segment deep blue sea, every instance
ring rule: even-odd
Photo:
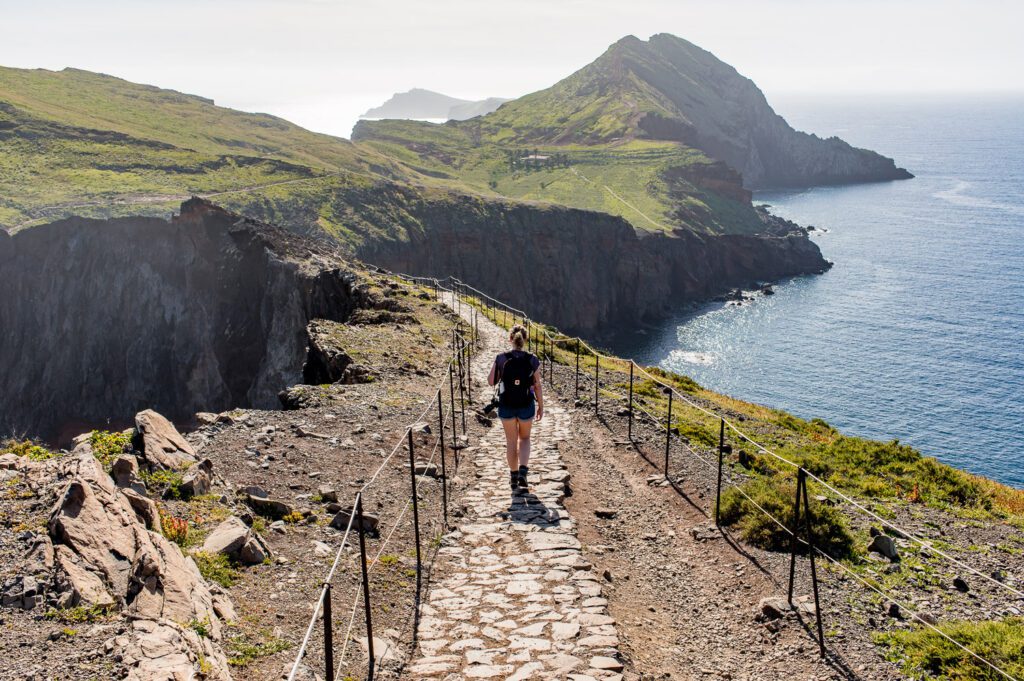
[[[795,279],[778,286],[775,294],[738,307],[715,304],[681,313],[654,332],[617,341],[615,351],[691,375],[702,385],[740,398],[781,408],[806,418],[820,417],[847,433],[882,439],[898,438],[947,463],[1024,488],[1024,97],[785,99],[772,103],[794,127],[824,136],[837,135],[851,143],[884,153],[917,176],[909,181],[757,194],[754,201],[770,203],[775,214],[828,231],[812,236],[835,267],[825,275]]]

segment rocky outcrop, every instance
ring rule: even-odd
[[[89,454],[83,454],[74,461],[75,473],[51,514],[47,528],[59,558],[67,548],[69,560],[82,569],[67,573],[76,591],[107,602],[121,604],[128,613],[144,619],[166,619],[179,622],[208,621],[211,636],[216,640],[220,638],[220,625],[213,606],[213,597],[193,561],[162,536],[148,530],[127,498],[103,470],[99,462]],[[88,573],[88,580],[76,583],[75,576]]]
[[[569,332],[591,334],[661,316],[680,303],[706,299],[735,287],[758,281],[826,271],[830,265],[804,231],[790,223],[766,221],[763,233],[716,235],[679,230],[671,234],[636,232],[626,220],[606,214],[552,206],[544,207],[489,201],[462,194],[444,202],[407,202],[406,213],[415,219],[399,238],[367,244],[360,250],[361,257],[397,271],[426,276],[454,276]]]
[[[23,432],[61,441],[94,425],[125,424],[143,406],[152,406],[174,421],[191,418],[197,411],[218,411],[245,406],[274,407],[278,390],[299,382],[306,355],[305,325],[315,317],[344,320],[356,304],[356,279],[330,251],[297,235],[241,217],[197,199],[184,203],[180,215],[172,219],[126,218],[105,221],[73,218],[8,235],[0,229],[0,356],[0,433]]]

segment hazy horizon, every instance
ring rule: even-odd
[[[328,0],[264,0],[242,4],[239,0],[134,3],[117,0],[87,6],[65,1],[7,6],[0,32],[0,65],[24,68],[79,68],[214,99],[221,106],[273,114],[318,132],[348,137],[359,115],[397,93],[418,87],[465,99],[513,98],[547,87],[597,58],[611,44],[629,33],[646,40],[653,33],[670,32],[707,49],[754,81],[774,105],[792,96],[925,96],[981,93],[1024,94],[1019,72],[1024,63],[1024,43],[1014,34],[1024,19],[1024,5],[1003,1],[924,0],[814,3],[805,0],[702,2],[640,0],[624,5],[606,0],[565,0],[557,4],[531,0],[487,8],[466,0],[439,1],[429,7],[405,2],[369,7]]]

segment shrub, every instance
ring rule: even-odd
[[[912,679],[942,678],[951,681],[974,681],[1002,679],[1001,675],[930,628],[921,627],[908,631],[894,631],[875,635],[876,642],[887,647],[886,658],[901,665],[905,674]],[[943,623],[936,627],[946,635],[1015,678],[1024,678],[1024,618],[1017,617],[998,621],[964,621]]]
[[[205,618],[201,620],[194,618],[188,622],[187,626],[197,633],[201,638],[210,638],[210,623],[209,619]]]
[[[12,453],[18,456],[22,456],[34,461],[42,461],[55,458],[58,454],[29,440],[19,441],[13,440],[9,440],[0,447],[0,454]]]
[[[167,539],[182,547],[187,546],[189,535],[189,522],[185,519],[174,516],[169,512],[165,510],[162,506],[158,506],[158,512],[160,517],[162,532]]]
[[[43,615],[46,620],[57,621],[68,624],[89,623],[95,622],[101,619],[107,614],[104,608],[97,606],[88,607],[84,606],[78,606],[69,608],[50,609]]]
[[[203,578],[209,581],[214,582],[225,588],[230,587],[236,583],[239,578],[240,574],[227,556],[222,554],[199,551],[191,554]]]
[[[160,469],[158,470],[150,471],[143,469],[139,473],[141,479],[148,489],[161,492],[165,498],[176,499],[182,499],[181,486],[183,481],[183,477],[181,473],[177,471]]]
[[[89,436],[89,441],[95,456],[105,468],[109,468],[115,459],[123,453],[130,445],[131,437],[128,433],[93,430]]]
[[[282,520],[288,523],[297,523],[302,521],[305,517],[303,513],[299,511],[294,511],[283,516],[282,515]]]
[[[793,508],[796,492],[795,481],[781,479],[776,477],[754,478],[737,487],[731,487],[723,490],[720,511],[720,521],[727,526],[737,526],[744,540],[752,545],[772,551],[791,551],[791,535],[744,497],[740,490],[750,497],[756,504],[791,528],[793,520]],[[852,558],[854,554],[854,539],[847,527],[844,517],[838,509],[817,503],[812,500],[810,504],[812,519],[812,530],[816,546],[836,559]]]

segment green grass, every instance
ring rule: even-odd
[[[1004,677],[933,630],[923,626],[910,631],[898,631],[876,634],[875,641],[886,648],[886,659],[899,664],[904,674],[913,679],[942,679],[948,681],[1003,681]],[[952,622],[939,624],[937,628],[955,641],[1016,678],[1024,678],[1024,618],[1008,618],[1002,621]]]
[[[191,554],[196,563],[201,575],[207,580],[226,588],[233,586],[240,579],[240,574],[228,557],[222,554],[214,554],[198,551]]]
[[[228,641],[227,651],[229,656],[228,661],[229,665],[239,667],[245,666],[260,658],[272,655],[291,648],[291,643],[279,638],[271,636],[266,636],[260,641],[253,641],[244,636],[235,636]]]
[[[737,526],[744,540],[752,545],[775,551],[789,551],[791,547],[791,535],[758,509],[740,493],[740,489],[759,506],[790,528],[793,524],[793,512],[796,488],[795,482],[784,481],[762,478],[754,478],[736,487],[729,487],[723,490],[720,513],[721,522],[727,526]],[[831,556],[840,560],[852,558],[855,554],[855,542],[841,511],[833,507],[817,503],[813,499],[810,503],[814,540],[816,545]],[[803,529],[802,519],[801,536],[806,538]]]

